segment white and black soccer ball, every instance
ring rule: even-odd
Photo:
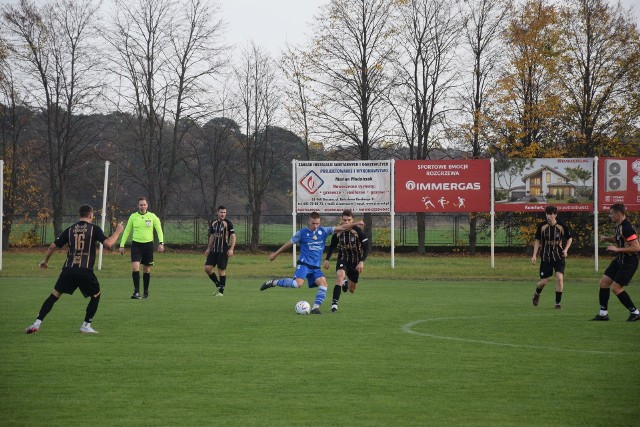
[[[310,313],[311,309],[310,305],[308,302],[304,301],[299,301],[295,306],[295,312],[298,314],[305,315]]]

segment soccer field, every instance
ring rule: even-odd
[[[0,426],[62,426],[97,425],[200,426],[204,425],[461,426],[632,426],[640,421],[640,322],[626,323],[627,312],[613,295],[610,301],[610,322],[588,322],[598,310],[598,273],[593,271],[593,259],[570,259],[568,263],[562,310],[553,310],[554,285],[548,285],[537,308],[530,303],[538,271],[525,256],[497,259],[495,271],[488,268],[489,259],[457,257],[397,258],[395,270],[390,270],[388,256],[378,255],[369,259],[356,294],[343,294],[339,312],[331,314],[326,300],[322,316],[296,316],[293,305],[300,300],[313,301],[315,290],[273,288],[260,293],[259,284],[267,278],[292,275],[291,259],[284,255],[271,264],[264,255],[237,255],[229,263],[227,291],[222,298],[212,296],[212,285],[202,272],[202,254],[157,254],[149,300],[132,300],[129,258],[107,253],[99,276],[104,293],[93,326],[101,334],[88,336],[77,333],[87,304],[79,293],[62,297],[34,336],[22,332],[33,320],[56,280],[64,254],[55,253],[46,272],[35,269],[43,253],[7,253],[0,276],[2,296],[0,300]],[[640,303],[640,283],[637,276],[628,291],[636,303]],[[329,274],[329,297],[333,286],[333,266]]]

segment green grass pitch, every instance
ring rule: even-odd
[[[227,293],[221,298],[212,296],[212,285],[203,272],[204,255],[192,253],[156,254],[149,300],[131,300],[130,258],[106,253],[99,276],[104,293],[93,326],[101,334],[90,336],[77,333],[87,304],[80,294],[64,295],[34,335],[24,334],[56,280],[64,254],[55,253],[46,272],[36,268],[44,253],[10,251],[4,254],[0,283],[0,425],[5,426],[134,426],[245,426],[320,425],[343,426],[631,426],[640,423],[640,322],[626,323],[627,312],[612,294],[609,322],[588,322],[598,311],[598,280],[608,260],[601,259],[600,274],[594,271],[592,259],[569,259],[562,310],[554,310],[554,284],[547,285],[538,308],[530,303],[538,271],[527,256],[498,258],[492,271],[487,257],[397,257],[395,270],[390,269],[388,255],[378,254],[368,260],[356,294],[343,294],[338,314],[328,312],[334,267],[329,270],[329,289],[322,316],[296,316],[293,305],[300,300],[313,301],[316,290],[272,288],[260,293],[259,286],[266,278],[292,275],[291,257],[284,255],[271,264],[265,255],[237,255],[229,261]],[[640,305],[639,277],[627,289],[634,300]]]

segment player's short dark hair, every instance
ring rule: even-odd
[[[84,205],[81,205],[78,212],[79,212],[79,217],[84,218],[88,217],[93,211],[93,207],[92,206],[87,204],[82,204]]]
[[[621,214],[624,215],[626,214],[626,208],[624,204],[620,203],[616,203],[616,204],[611,205],[610,210]]]
[[[347,209],[343,210],[341,217],[342,216],[344,216],[353,217],[353,213],[350,209]]]
[[[545,208],[545,213],[548,214],[557,214],[558,212],[558,211],[557,207],[550,205]]]
[[[314,211],[309,214],[309,218],[314,219],[318,219],[320,218],[320,214],[319,213]]]
[[[143,200],[147,202],[148,203],[149,203],[147,197],[143,196],[139,196],[141,197],[138,197],[137,201],[138,203]]]
[[[221,205],[217,207],[217,211],[224,210],[228,209],[225,206]]]

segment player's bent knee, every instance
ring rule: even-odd
[[[614,281],[611,287],[615,295],[617,295],[624,291],[624,286],[621,285]]]

